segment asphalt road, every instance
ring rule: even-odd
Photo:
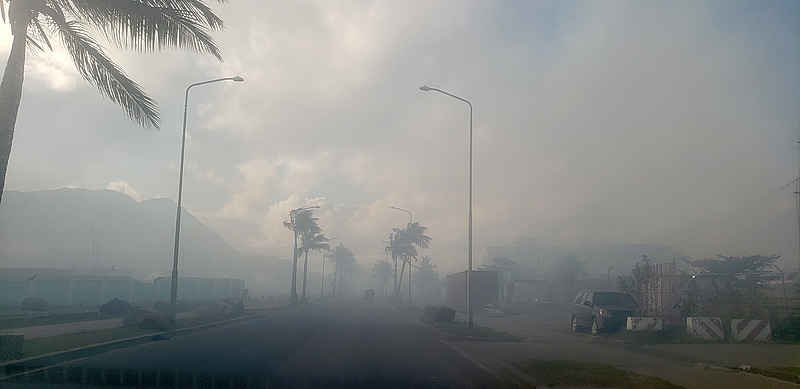
[[[135,385],[169,387],[374,387],[380,388],[403,387],[439,388],[500,387],[493,377],[443,342],[439,332],[412,319],[412,315],[379,303],[356,302],[349,304],[321,304],[270,311],[266,317],[98,355],[48,372],[48,381],[66,384],[79,381],[93,385]],[[29,377],[27,383],[36,384],[35,379]]]

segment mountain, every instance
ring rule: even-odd
[[[120,269],[144,278],[157,274],[170,275],[172,264],[176,203],[167,199],[157,199],[138,202],[122,193],[106,190],[59,189],[33,192],[5,191],[0,208],[0,267],[43,267]],[[182,274],[190,276],[236,276],[235,266],[241,262],[241,255],[219,236],[184,209],[182,216],[180,270]]]

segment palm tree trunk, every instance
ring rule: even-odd
[[[397,284],[398,278],[398,260],[396,256],[393,256],[394,264],[393,280],[394,282],[394,290],[395,296],[398,286],[398,282]]]
[[[324,296],[325,273],[325,259],[326,255],[324,253],[322,256],[322,262],[321,281],[320,298],[323,298]]]
[[[303,278],[302,293],[302,297],[301,301],[305,302],[306,300],[306,286],[307,278],[308,256],[308,250],[305,251],[304,268]]]
[[[333,282],[332,295],[334,297],[336,297],[336,290],[338,282],[338,266],[338,262],[335,266],[334,278]]]
[[[290,293],[291,297],[291,303],[296,305],[297,301],[296,279],[297,271],[297,233],[298,232],[294,231],[294,236],[293,259],[292,270],[291,289]],[[291,222],[294,223],[294,220]]]
[[[11,49],[0,87],[0,202],[2,197],[8,164],[11,152],[14,130],[21,99],[24,76],[24,69],[26,50],[26,31],[27,21],[20,21],[13,23],[13,40]]]
[[[403,277],[406,263],[407,262],[403,261],[399,277],[399,279],[395,292],[395,294],[398,298],[400,295],[400,291],[402,284]]]
[[[408,291],[409,305],[411,305],[412,299],[412,279],[413,263],[410,263],[409,266],[408,288]]]

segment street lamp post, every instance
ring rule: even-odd
[[[245,80],[240,76],[234,76],[209,80],[191,84],[186,88],[185,93],[184,111],[182,127],[182,133],[181,154],[179,176],[179,183],[177,205],[174,244],[173,267],[172,271],[170,305],[171,303],[171,320],[173,324],[175,323],[178,274],[179,241],[181,221],[182,201],[182,192],[184,165],[185,146],[186,130],[187,126],[188,100],[190,89],[194,87],[212,83],[226,81],[242,82]]]
[[[409,210],[393,206],[389,206],[390,209],[398,210],[407,213],[409,216],[409,224],[413,223],[413,215],[411,211]]]
[[[469,108],[469,184],[468,217],[468,266],[466,276],[466,300],[468,320],[468,327],[473,328],[473,316],[471,302],[471,292],[470,287],[472,267],[473,247],[473,242],[472,233],[473,229],[472,214],[472,189],[473,141],[473,107],[471,102],[463,98],[443,90],[437,88],[426,86],[422,86],[418,89],[425,92],[432,91],[438,92],[463,102],[467,104]]]
[[[293,233],[294,237],[292,271],[291,290],[290,294],[291,298],[291,304],[297,304],[296,280],[297,266],[296,268],[297,254],[297,244],[298,236],[296,227],[295,222],[295,217],[297,212],[313,209],[319,208],[319,206],[311,206],[309,207],[303,207],[297,208],[290,210],[289,215]]]

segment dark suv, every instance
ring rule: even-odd
[[[625,325],[628,316],[630,316],[637,310],[637,306],[634,300],[629,294],[621,292],[601,291],[586,290],[579,293],[575,298],[572,305],[571,320],[571,331],[576,332],[590,330],[592,334],[596,334],[602,331],[614,331]]]

